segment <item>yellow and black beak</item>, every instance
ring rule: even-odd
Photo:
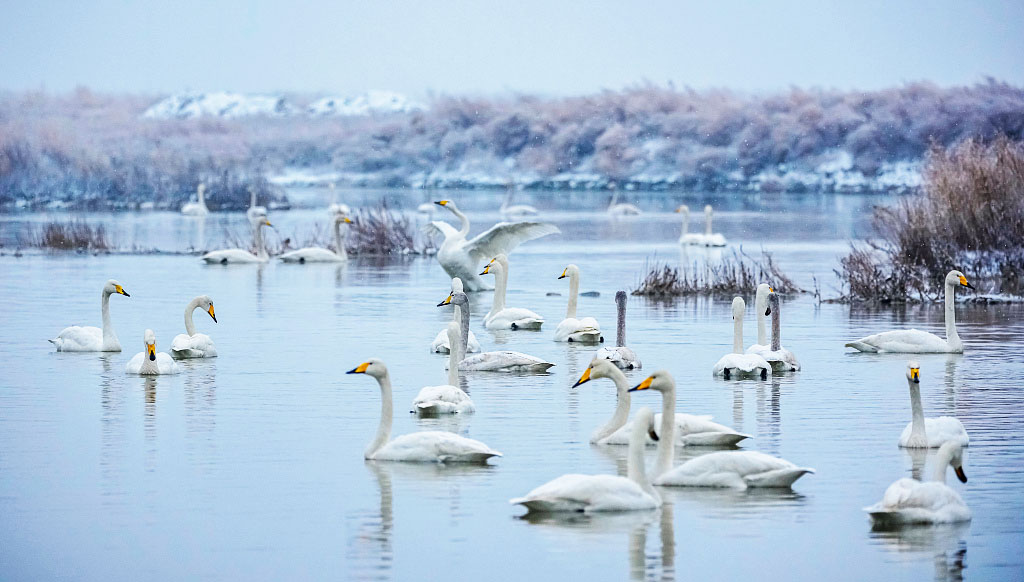
[[[485,275],[489,273],[490,266],[491,264],[489,263],[480,274],[481,275]]]
[[[957,477],[962,483],[966,483],[968,480],[966,475],[962,467],[963,466],[958,466],[954,468],[954,470]]]
[[[448,297],[436,306],[444,306],[450,304],[454,293],[450,293]]]
[[[558,279],[562,279],[566,277],[567,275],[567,267],[563,272],[558,278]]]
[[[449,202],[448,200],[442,200],[440,201],[435,201],[435,204],[442,206],[446,206]]]
[[[127,297],[130,297],[129,293],[128,293],[124,290],[122,286],[118,285],[115,285],[115,289],[117,293],[123,295]]]
[[[915,383],[920,383],[920,372],[919,368],[911,368],[910,373],[911,371],[911,381]]]
[[[660,440],[657,434],[653,428],[648,429],[648,435],[652,440],[656,442]]]
[[[354,374],[365,373],[369,365],[369,362],[364,362],[355,368],[351,370],[346,372],[346,374]]]
[[[344,217],[343,221],[350,224],[354,222],[350,219],[351,218],[346,217]]]
[[[771,310],[770,306],[768,307],[767,307],[765,312],[765,316],[767,316],[771,315]]]
[[[265,225],[269,227],[273,227],[269,220],[265,220],[264,223]]]
[[[653,377],[648,377],[638,385],[628,390],[628,392],[632,392],[637,391],[649,389],[653,381]]]
[[[154,361],[156,360],[156,357],[155,344],[147,344],[147,348],[148,356],[149,360]]]
[[[584,372],[580,378],[572,387],[573,388],[577,387],[580,385],[590,381],[591,377],[591,372],[592,370],[589,366]]]
[[[217,320],[213,304],[211,303],[209,307],[208,312],[211,317],[214,321],[216,324]]]
[[[959,281],[961,285],[973,290],[976,288],[968,282],[966,278],[962,275],[959,277]]]

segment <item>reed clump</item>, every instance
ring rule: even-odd
[[[83,221],[71,221],[67,222],[52,222],[45,224],[33,239],[33,246],[41,248],[59,250],[94,251],[107,251],[111,249],[111,245],[107,238],[105,229],[103,225],[93,226]]]
[[[657,263],[646,268],[647,274],[632,294],[653,297],[664,297],[706,295],[730,296],[754,293],[758,284],[768,282],[779,294],[806,292],[782,272],[769,253],[762,250],[760,260],[736,250],[717,264],[695,265],[682,268]]]

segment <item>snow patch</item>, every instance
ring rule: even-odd
[[[369,115],[375,113],[406,113],[425,110],[427,106],[413,101],[401,94],[389,91],[370,91],[364,94],[353,97],[341,97],[337,96],[325,97],[314,102],[307,107],[306,111],[312,117]]]
[[[253,116],[283,117],[296,114],[297,110],[286,101],[284,97],[263,95],[249,95],[227,92],[213,92],[211,93],[189,93],[170,96],[156,103],[143,113],[143,117],[158,119],[181,119],[207,117],[235,118]]]

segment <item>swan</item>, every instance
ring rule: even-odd
[[[260,215],[267,215],[267,207],[257,205],[257,197],[255,189],[251,186],[247,188],[250,194],[250,202],[249,207],[246,212],[247,217],[253,224]]]
[[[614,216],[618,216],[637,215],[641,214],[641,210],[635,205],[628,203],[618,203],[618,191],[617,189],[612,192],[614,193],[607,209],[608,214]]]
[[[150,329],[146,329],[144,336],[145,352],[140,352],[133,356],[126,366],[126,373],[144,375],[164,375],[175,374],[180,371],[178,364],[173,360],[169,354],[162,352],[156,353],[156,342],[155,333]]]
[[[771,314],[772,322],[771,344],[767,346],[756,344],[748,348],[746,353],[761,356],[771,365],[773,372],[787,372],[798,371],[802,368],[799,362],[791,351],[781,346],[780,302],[778,296],[775,292],[769,292],[768,297],[768,303],[767,312]]]
[[[954,417],[944,416],[925,419],[922,406],[920,392],[920,365],[915,361],[910,361],[907,365],[906,375],[910,392],[912,409],[912,421],[906,425],[899,439],[899,446],[907,448],[932,448],[941,447],[946,441],[956,441],[962,446],[969,446],[969,437],[961,421]]]
[[[461,226],[459,230],[442,221],[431,221],[424,226],[424,232],[431,235],[440,233],[444,238],[437,254],[437,260],[450,277],[458,277],[462,279],[466,290],[471,292],[489,289],[487,285],[478,275],[478,265],[482,261],[502,253],[508,254],[521,243],[550,234],[555,234],[561,231],[555,226],[547,223],[531,222],[501,222],[470,240],[465,239],[471,230],[468,217],[460,211],[453,200],[442,200],[434,203],[450,210],[460,220]]]
[[[909,478],[901,478],[890,485],[886,490],[881,501],[864,509],[874,524],[884,526],[911,524],[927,524],[950,523],[969,521],[972,516],[966,504],[957,492],[945,484],[946,466],[952,466],[958,479],[963,483],[968,482],[963,467],[963,447],[958,441],[947,441],[939,449],[934,460],[935,464],[933,480],[928,483]]]
[[[559,341],[595,343],[604,341],[598,322],[592,317],[587,317],[580,319],[576,318],[580,273],[579,269],[575,264],[570,264],[557,279],[569,278],[570,288],[566,317],[558,326],[555,332],[554,340]]]
[[[505,307],[506,294],[508,277],[508,260],[506,255],[500,253],[484,269],[481,275],[493,273],[496,281],[491,311],[483,318],[486,329],[539,330],[544,322],[544,318],[532,311],[524,308],[513,308]]]
[[[705,231],[703,235],[697,235],[702,237],[697,244],[708,247],[724,247],[728,244],[725,238],[721,233],[713,233],[712,225],[713,215],[713,209],[710,204],[705,206],[704,210],[705,214]]]
[[[98,351],[121,352],[121,346],[110,321],[109,304],[110,295],[115,294],[131,297],[116,280],[110,279],[105,284],[102,291],[101,307],[102,317],[102,329],[91,326],[70,326],[62,330],[57,337],[48,341],[56,346],[57,351],[81,352]]]
[[[747,353],[751,353],[756,349],[770,349],[770,339],[767,333],[766,316],[771,313],[768,307],[768,294],[775,290],[767,283],[762,283],[757,286],[755,296],[755,306],[754,306],[757,323],[757,330],[758,338],[756,343],[747,348]]]
[[[181,209],[182,214],[190,216],[206,216],[209,212],[209,211],[205,203],[205,184],[199,183],[197,190],[197,202],[189,202],[183,205]]]
[[[435,353],[449,353],[451,344],[448,336],[447,327],[438,333],[431,345],[431,351]],[[468,352],[472,353],[481,352],[481,346],[471,330],[468,335]],[[464,291],[463,284],[460,278],[457,277],[452,279],[452,292],[460,293]],[[461,323],[461,309],[457,304],[453,307],[454,321],[457,325]]]
[[[798,467],[787,461],[758,452],[746,451],[714,452],[694,458],[672,469],[675,441],[673,433],[675,425],[669,417],[674,407],[675,382],[670,373],[661,369],[630,390],[630,392],[651,389],[661,391],[663,400],[663,415],[659,434],[658,453],[654,471],[654,484],[665,486],[728,487],[743,489],[750,487],[790,487],[798,478],[807,473],[813,473],[814,469]]]
[[[621,369],[638,369],[642,367],[642,363],[631,348],[625,346],[625,316],[627,297],[625,291],[617,291],[615,298],[617,309],[617,338],[615,347],[602,347],[595,353],[595,358],[599,358],[609,360]]]
[[[595,357],[577,382],[572,386],[575,388],[596,378],[608,378],[612,380],[617,390],[617,404],[614,414],[608,422],[593,433],[590,439],[591,444],[606,445],[628,445],[631,432],[630,425],[627,421],[630,405],[629,383],[622,371],[611,361]],[[675,412],[674,433],[677,443],[682,446],[733,446],[750,436],[738,433],[730,428],[712,421],[710,416],[697,416]],[[674,385],[663,393],[663,409],[675,411],[675,389]],[[661,413],[656,418],[656,427],[661,425]],[[647,444],[654,444],[654,440],[649,440]]]
[[[336,251],[318,247],[307,247],[282,254],[279,258],[284,262],[289,263],[326,262],[344,262],[348,259],[344,244],[348,226],[352,221],[347,214],[337,210],[341,205],[337,205],[333,218],[334,241]]]
[[[704,241],[704,234],[689,233],[689,229],[690,211],[688,206],[684,204],[677,207],[674,212],[683,214],[681,232],[678,243],[682,245],[703,245]]]
[[[463,371],[537,372],[542,373],[555,365],[539,358],[518,352],[510,351],[494,351],[467,356],[459,362],[459,369]],[[465,345],[469,334],[470,307],[468,297],[464,292],[459,293],[453,292],[437,306],[452,304],[460,307],[461,322],[460,323],[461,345]]]
[[[462,357],[459,324],[452,321],[445,330],[452,348],[449,352],[448,379],[448,385],[430,386],[423,387],[413,401],[413,412],[422,414],[463,413],[475,412],[475,407],[470,397],[459,387],[458,363]]]
[[[654,419],[651,409],[644,407],[639,410],[633,423],[628,452],[628,476],[567,474],[541,485],[522,497],[511,499],[509,503],[522,505],[532,512],[579,512],[586,513],[608,511],[631,511],[655,509],[663,504],[660,495],[652,486],[647,476],[644,461],[644,444],[648,435],[657,438],[653,433]]]
[[[194,309],[201,308],[208,313],[215,323],[217,322],[213,302],[209,296],[202,295],[196,297],[187,304],[184,314],[186,333],[176,335],[172,341],[170,354],[174,359],[207,358],[217,357],[217,353],[213,341],[208,335],[197,333],[193,320]]]
[[[459,462],[484,463],[489,458],[502,455],[501,453],[492,449],[482,442],[444,431],[424,431],[406,434],[389,441],[392,423],[393,411],[391,380],[385,364],[377,359],[370,359],[345,373],[349,374],[366,374],[376,379],[381,390],[382,402],[381,418],[376,435],[365,451],[364,459],[371,460],[418,462]]]
[[[743,354],[743,347],[742,332],[745,303],[741,297],[735,297],[732,304],[732,309],[734,324],[734,333],[733,352],[722,357],[714,366],[713,374],[723,376],[727,379],[734,377],[754,376],[765,379],[772,374],[772,366],[762,357],[755,354]]]
[[[951,270],[944,279],[944,290],[946,340],[941,339],[937,335],[914,329],[889,331],[865,337],[844,345],[863,352],[930,353],[963,353],[963,344],[956,330],[954,306],[955,300],[955,289],[958,285],[974,289],[961,271]]]
[[[262,226],[272,226],[265,213],[252,213],[251,222],[257,254],[238,248],[214,251],[207,253],[200,258],[208,264],[266,263],[269,259],[264,243],[262,231]]]
[[[516,205],[512,204],[514,188],[508,188],[504,199],[500,209],[500,213],[503,218],[519,218],[527,216],[535,216],[539,213],[536,208],[530,205]]]

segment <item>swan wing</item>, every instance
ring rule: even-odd
[[[594,475],[566,474],[536,488],[523,497],[512,499],[510,503],[523,505],[532,511],[549,512],[580,512],[625,511],[652,509],[658,506],[657,501],[632,480],[623,477],[611,475]]]
[[[386,444],[373,455],[373,459],[380,460],[418,462],[470,462],[481,463],[494,456],[501,456],[500,452],[495,451],[482,442],[444,431],[423,431],[399,436]]]
[[[447,327],[438,333],[431,344],[431,351],[437,353],[448,354],[450,351],[450,344],[447,333]],[[474,333],[470,330],[468,337],[468,352],[473,353],[481,351],[480,345]]]
[[[948,440],[954,440],[966,447],[969,443],[969,437],[964,426],[960,420],[954,417],[942,416],[943,417],[925,418],[925,429],[928,439],[930,448],[939,447]]]
[[[656,484],[676,486],[725,487],[745,488],[750,487],[785,487],[790,485],[796,478],[814,470],[807,468],[801,468],[785,460],[754,451],[737,451],[733,452],[716,452],[694,458],[664,474],[656,480]]]
[[[103,341],[103,334],[101,328],[90,326],[69,326],[60,332],[56,338],[48,340],[56,346],[57,351],[102,351]]]
[[[554,365],[539,358],[518,352],[510,351],[495,351],[477,354],[464,358],[459,364],[459,369],[466,371],[500,371],[545,372]]]
[[[284,262],[291,263],[320,262],[339,262],[343,260],[342,256],[330,250],[318,247],[308,247],[282,254],[279,258]]]
[[[713,371],[715,375],[724,375],[726,369],[731,370],[737,370],[743,374],[760,373],[761,370],[765,370],[767,375],[771,375],[772,371],[771,365],[762,357],[754,354],[742,354],[730,353],[722,357],[716,364]]]
[[[178,365],[168,353],[164,352],[160,352],[156,354],[156,362],[158,370],[160,374],[175,374],[179,373],[180,369]]]
[[[207,358],[216,357],[217,353],[212,339],[206,334],[198,333],[192,336],[185,334],[179,334],[172,339],[170,355],[176,359],[193,358]]]
[[[499,254],[508,254],[521,243],[551,234],[557,234],[561,231],[554,225],[546,223],[532,222],[502,222],[496,224],[486,231],[467,241],[466,250],[477,263],[490,259]]]
[[[474,405],[468,394],[459,388],[451,385],[442,385],[423,387],[413,401],[413,412],[422,413],[466,413],[475,411]]]
[[[257,263],[266,262],[265,260],[243,249],[227,249],[225,250],[211,251],[200,258],[208,264],[225,263]]]
[[[456,237],[459,235],[459,231],[445,221],[432,221],[427,223],[421,228],[421,232],[426,235],[432,237],[439,235],[446,240],[450,238]]]
[[[609,360],[621,369],[638,369],[642,368],[642,363],[631,348],[624,346],[619,346],[615,347],[602,347],[596,352],[594,357],[597,358]]]
[[[865,352],[921,353],[947,353],[953,351],[947,342],[934,334],[914,329],[908,330],[894,330],[868,336],[846,344],[846,346]]]
[[[935,482],[922,482],[907,478],[902,478],[890,485],[886,490],[881,501],[872,506],[864,508],[876,523],[948,523],[971,520],[971,512],[958,493],[943,483]]]
[[[490,318],[486,323],[487,329],[539,329],[544,322],[543,317],[536,313],[528,309],[522,308],[505,308],[500,311]]]
[[[138,374],[141,368],[145,355],[143,352],[139,352],[132,357],[126,365],[126,373],[133,374]]]

